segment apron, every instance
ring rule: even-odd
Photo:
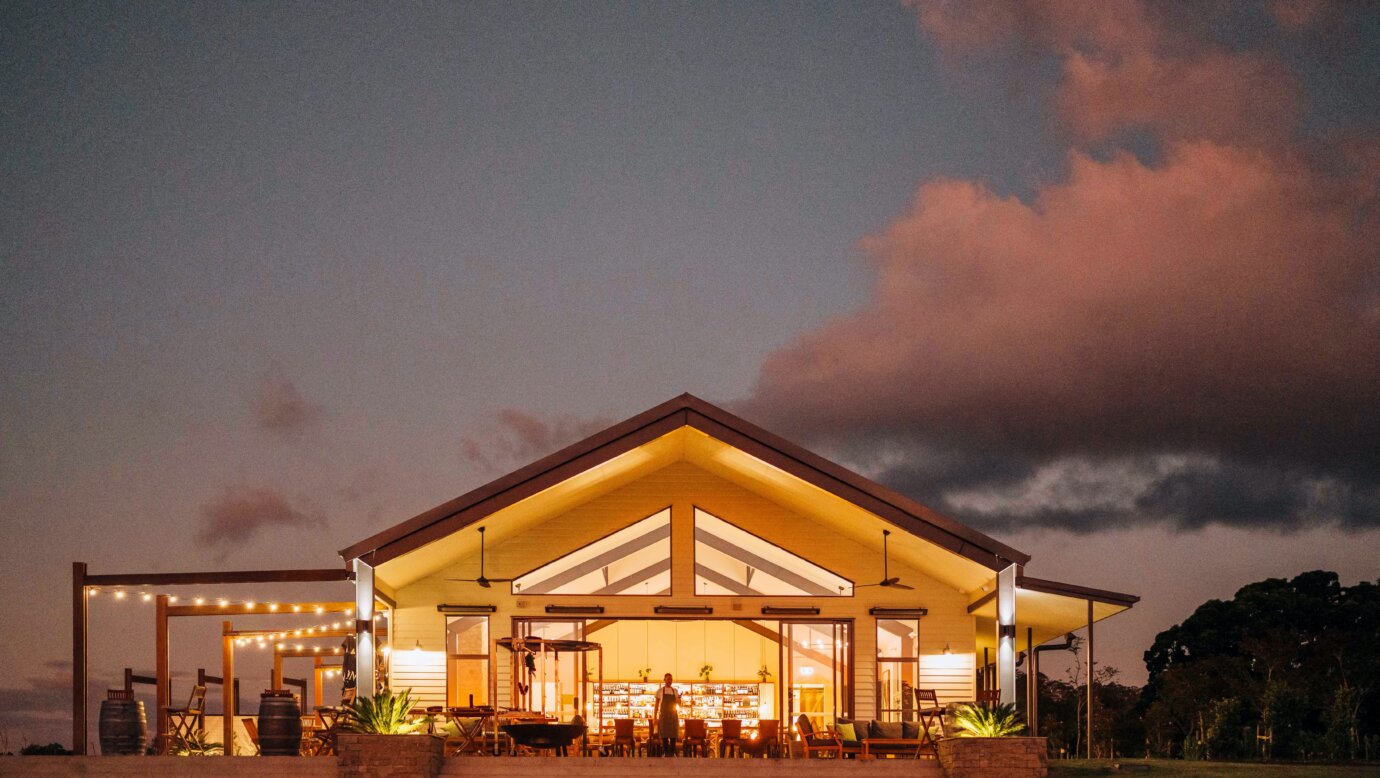
[[[663,686],[660,690],[660,709],[656,737],[663,738],[676,739],[678,735],[678,695],[674,688],[668,688]]]

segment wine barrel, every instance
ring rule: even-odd
[[[261,697],[258,715],[258,730],[260,753],[266,756],[298,756],[301,747],[302,725],[299,705],[290,692],[265,691]]]
[[[108,700],[102,700],[99,723],[99,737],[102,755],[144,755],[147,742],[147,720],[143,702],[135,700]]]

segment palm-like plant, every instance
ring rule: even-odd
[[[358,697],[352,701],[346,710],[341,727],[347,731],[375,734],[407,734],[418,728],[421,724],[408,721],[408,717],[413,705],[409,689],[396,694],[387,689],[383,689],[371,697]]]
[[[210,740],[206,732],[198,730],[177,738],[174,744],[174,752],[180,756],[202,756],[219,755],[224,753],[224,747],[222,743]]]
[[[970,704],[959,707],[954,714],[954,722],[959,731],[959,736],[970,737],[1006,737],[1014,735],[1024,729],[1025,725],[1021,722],[1015,704],[977,705]]]

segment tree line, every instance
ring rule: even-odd
[[[1100,668],[1094,681],[1094,754],[1105,757],[1146,756],[1193,759],[1380,760],[1380,584],[1368,582],[1342,587],[1335,572],[1311,571],[1290,579],[1269,579],[1245,586],[1229,601],[1209,600],[1181,623],[1161,632],[1145,655],[1148,683],[1139,688],[1118,682],[1116,669]],[[1052,756],[1085,754],[1086,684],[1081,678],[1081,653],[1065,681],[1040,675],[1040,734],[1047,737]]]

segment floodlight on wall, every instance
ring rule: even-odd
[[[708,615],[713,613],[713,608],[710,606],[671,606],[663,605],[654,607],[655,614],[676,615]]]
[[[762,606],[761,611],[762,615],[819,615],[821,611],[819,607],[801,606]]]
[[[545,605],[545,612],[549,614],[603,614],[605,610],[604,606],[594,605]]]
[[[498,609],[495,605],[481,604],[441,604],[436,606],[438,612],[449,614],[460,614],[493,613]]]
[[[869,614],[873,616],[877,616],[899,618],[915,618],[927,616],[927,608],[900,608],[874,607],[869,609]]]

